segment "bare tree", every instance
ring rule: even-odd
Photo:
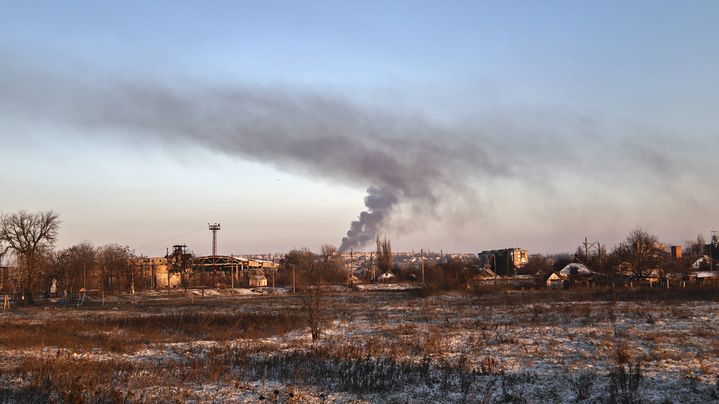
[[[696,240],[687,240],[684,245],[684,255],[689,256],[692,260],[700,257],[705,253],[706,240],[702,234],[698,234]]]
[[[620,243],[613,252],[616,257],[622,261],[630,265],[633,273],[637,276],[648,276],[652,269],[661,267],[663,262],[665,253],[658,247],[657,238],[640,228],[635,228],[629,232],[625,240]]]
[[[324,263],[328,263],[337,253],[337,248],[334,246],[329,244],[325,244],[320,247],[320,255]]]
[[[103,291],[117,292],[131,288],[134,280],[134,272],[136,269],[132,262],[134,255],[129,247],[115,244],[109,244],[100,248],[98,254],[98,258],[102,281],[101,280],[100,286]]]
[[[57,269],[55,275],[59,277],[60,285],[70,298],[82,288],[87,287],[88,283],[88,278],[94,274],[97,262],[97,250],[90,244],[86,242],[62,250],[57,253],[56,260],[56,265]]]
[[[292,282],[291,275],[292,270],[296,271],[296,281],[298,285],[307,284],[319,284],[321,276],[315,265],[316,255],[306,248],[301,249],[293,249],[285,255],[282,261],[285,268],[284,276],[290,278],[285,280],[285,283],[288,284]]]
[[[4,242],[3,254],[11,251],[16,255],[23,272],[22,288],[26,302],[32,302],[32,290],[38,274],[38,262],[42,252],[51,249],[56,240],[60,223],[58,214],[51,210],[46,212],[32,213],[24,211],[0,216],[0,240]]]
[[[393,265],[392,256],[391,243],[389,239],[385,237],[381,240],[378,235],[376,239],[377,251],[377,265],[379,269],[381,274],[392,271],[392,263]]]
[[[322,282],[338,283],[342,283],[347,281],[348,274],[347,270],[344,266],[340,255],[338,255],[337,249],[334,245],[325,244],[320,247],[319,261],[319,274]]]
[[[320,338],[323,325],[324,325],[326,313],[324,305],[323,293],[319,285],[313,285],[311,286],[305,286],[301,295],[301,299],[308,325],[310,329],[313,341]]]
[[[299,297],[301,302],[302,310],[306,318],[313,340],[320,338],[322,327],[325,321],[326,311],[324,307],[325,303],[321,286],[323,279],[322,268],[325,267],[325,260],[330,264],[330,258],[334,249],[326,248],[322,247],[322,256],[319,257],[306,248],[298,250],[293,250],[286,254],[282,261],[284,266],[297,272],[297,283],[301,292]]]
[[[192,268],[192,264],[193,254],[187,251],[185,245],[173,245],[173,252],[168,257],[168,273],[179,273],[181,285],[186,291],[189,288],[193,273]]]

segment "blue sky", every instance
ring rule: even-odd
[[[165,249],[161,241],[198,229],[180,240],[201,254],[209,251],[209,231],[199,231],[209,222],[223,222],[220,246],[226,253],[280,252],[297,247],[337,244],[362,209],[367,184],[361,172],[336,175],[308,160],[289,162],[270,154],[255,158],[245,152],[220,151],[227,138],[203,141],[198,133],[156,136],[157,126],[103,124],[102,110],[90,118],[92,92],[100,87],[111,101],[116,94],[105,83],[123,82],[205,93],[206,88],[280,94],[281,99],[321,98],[371,122],[378,115],[388,124],[418,122],[447,145],[463,139],[507,166],[512,175],[492,175],[479,169],[473,176],[470,160],[457,172],[440,166],[465,191],[459,199],[444,191],[432,207],[400,201],[383,229],[400,250],[427,248],[466,252],[517,244],[541,252],[573,250],[586,235],[612,246],[632,227],[641,226],[673,244],[714,229],[716,194],[710,186],[716,168],[719,94],[719,4],[715,2],[527,2],[197,2],[90,2],[3,2],[0,18],[0,84],[13,89],[0,98],[0,137],[3,147],[0,211],[57,209],[63,217],[60,247],[87,240],[97,243],[119,242],[151,255]],[[314,128],[343,126],[323,123],[321,113],[311,115]],[[98,123],[96,128],[77,124],[76,116]]]

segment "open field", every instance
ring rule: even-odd
[[[308,311],[301,298],[284,294],[265,296],[225,296],[208,292],[204,297],[149,295],[115,298],[104,306],[94,302],[75,309],[48,304],[0,313],[0,401],[92,401],[168,402],[172,401],[385,402],[463,401],[472,402],[706,402],[719,400],[719,304],[710,292],[702,295],[703,300],[679,299],[656,300],[659,295],[620,295],[618,301],[604,300],[589,292],[505,292],[486,295],[444,295],[424,297],[411,291],[333,293],[321,296],[322,337],[313,342],[306,318]]]

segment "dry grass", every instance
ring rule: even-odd
[[[148,343],[164,343],[203,340],[221,341],[242,338],[259,338],[283,334],[304,325],[302,318],[294,313],[246,313],[242,312],[228,313],[172,311],[164,314],[146,315],[130,313],[115,317],[91,317],[50,319],[45,322],[31,322],[6,319],[0,323],[0,345],[7,349],[20,349],[38,347],[52,347],[76,350],[99,349],[112,352],[128,352]]]

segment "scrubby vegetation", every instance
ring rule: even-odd
[[[718,304],[710,300],[650,300],[618,294],[616,300],[599,300],[590,294],[566,293],[564,301],[553,301],[550,292],[524,292],[506,291],[488,295],[436,295],[425,298],[414,292],[323,294],[324,322],[321,334],[313,340],[304,300],[299,296],[154,300],[117,302],[114,307],[91,306],[75,308],[36,307],[3,313],[0,324],[3,365],[0,376],[0,401],[20,402],[37,401],[65,402],[246,401],[310,402],[360,400],[372,401],[533,402],[583,401],[596,402],[663,402],[681,395],[685,400],[698,402],[715,399],[719,365],[714,359],[719,352]]]

